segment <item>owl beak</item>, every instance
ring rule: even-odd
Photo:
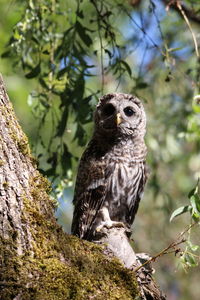
[[[121,114],[119,113],[117,113],[116,118],[116,122],[117,126],[121,124],[122,122]]]

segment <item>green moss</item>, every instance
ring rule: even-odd
[[[38,264],[38,257],[31,261],[31,272],[36,274],[40,273],[40,279],[32,279],[31,287],[34,292],[34,299],[42,300],[49,299],[61,300],[62,299],[74,299],[78,300],[87,299],[106,299],[110,300],[121,299],[123,300],[134,299],[136,294],[136,290],[134,274],[129,271],[124,269],[117,261],[108,261],[102,254],[102,250],[92,246],[84,242],[84,247],[78,247],[79,252],[78,255],[72,251],[70,255],[62,260],[57,256],[42,258]],[[80,244],[79,240],[75,241],[73,237],[69,237],[65,247],[70,247],[74,248]]]
[[[53,215],[55,202],[49,195],[51,189],[48,180],[40,175],[38,171],[34,171],[29,183],[30,188],[30,192],[20,197],[23,201],[23,209],[21,217],[21,225],[24,229],[24,236],[19,235],[12,227],[9,233],[9,239],[1,240],[0,254],[3,258],[0,279],[1,288],[0,297],[5,300],[10,300],[19,295],[20,300],[64,300],[68,299],[75,300],[91,299],[98,300],[114,300],[118,299],[125,300],[133,300],[138,295],[136,280],[133,272],[124,268],[117,259],[111,259],[103,254],[103,248],[93,243],[81,240],[73,236],[65,234],[57,223]],[[19,134],[16,135],[15,122],[15,120],[12,114],[8,118],[8,125],[10,129],[10,135],[15,142],[20,152],[29,160],[33,163],[26,136],[21,133],[21,129],[19,129]],[[17,246],[16,241],[22,237],[24,247],[22,256],[17,255]],[[26,238],[26,230],[29,233]]]
[[[35,241],[32,245],[32,251],[35,257],[32,257],[28,251],[25,255],[17,259],[12,258],[12,253],[8,251],[9,262],[12,266],[10,273],[6,275],[9,285],[4,290],[5,300],[10,299],[19,292],[23,295],[20,299],[49,300],[54,300],[73,299],[77,300],[88,299],[93,299],[102,300],[100,299],[113,300],[120,299],[124,300],[135,299],[137,292],[136,282],[133,272],[127,270],[115,259],[109,259],[102,254],[102,247],[96,245],[79,239],[73,236],[63,234],[60,228],[57,228],[53,235],[48,232],[48,223],[43,223],[42,226],[37,227],[38,232],[32,227],[31,233]],[[20,277],[20,282],[16,279]]]
[[[90,299],[102,300],[100,299],[113,300],[119,299],[126,300],[136,299],[137,291],[137,286],[134,274],[133,272],[124,268],[117,259],[111,259],[103,255],[102,247],[92,243],[78,239],[74,236],[64,234],[62,230],[55,221],[51,213],[48,219],[41,211],[40,206],[41,202],[49,203],[48,195],[45,196],[42,191],[44,187],[49,191],[47,182],[41,176],[34,180],[35,186],[32,187],[32,196],[34,196],[34,206],[30,199],[24,197],[25,214],[28,218],[31,229],[31,234],[33,238],[32,249],[35,257],[32,258],[28,255],[22,259],[27,261],[23,268],[23,274],[27,274],[24,279],[28,277],[28,273],[31,272],[32,276],[30,284],[32,298],[30,298],[30,290],[29,295],[21,299],[51,300],[76,299],[74,300]],[[48,209],[52,210],[51,204]]]
[[[124,269],[122,265],[116,260],[112,260],[105,257],[102,253],[102,248],[85,241],[81,241],[77,238],[64,235],[57,240],[54,240],[54,243],[58,243],[60,239],[65,243],[62,245],[63,257],[59,257],[56,247],[50,251],[43,247],[35,253],[34,257],[30,257],[29,253],[19,258],[12,257],[13,253],[7,250],[7,255],[11,269],[6,264],[6,270],[9,269],[9,273],[4,272],[4,282],[6,282],[2,295],[4,300],[9,300],[18,294],[22,294],[21,299],[27,300],[31,299],[38,300],[57,300],[70,299],[75,300],[90,299],[102,300],[100,299],[113,300],[120,299],[124,300],[135,299],[137,292],[136,284],[134,274],[129,270]],[[34,246],[40,248],[43,244],[38,240],[39,244]]]
[[[32,189],[32,193],[31,191],[33,197],[35,196],[34,191],[37,191],[37,197],[39,192],[40,194],[44,192],[46,192],[48,194],[50,193],[52,189],[49,182],[47,178],[44,177],[38,172],[37,176],[33,177],[30,183],[30,185],[34,187],[34,189]]]
[[[22,154],[27,155],[27,154],[30,155],[30,149],[28,143],[27,137],[26,136],[23,138],[19,138],[21,139],[17,140],[17,145],[19,149],[19,150]]]
[[[124,268],[117,259],[112,259],[104,255],[102,247],[92,243],[78,239],[74,236],[66,235],[57,224],[52,214],[52,206],[48,194],[39,188],[42,184],[38,178],[34,181],[36,186],[32,186],[32,198],[23,197],[24,208],[21,221],[27,226],[32,238],[31,247],[27,250],[23,256],[16,256],[14,238],[4,242],[6,246],[2,248],[4,260],[4,266],[1,281],[6,282],[2,289],[1,296],[3,300],[10,300],[21,294],[20,300],[61,300],[70,299],[75,300],[90,299],[103,300],[101,299],[112,300],[120,299],[123,300],[133,300],[138,293],[135,277],[133,272]],[[17,237],[15,234],[15,241]],[[45,187],[48,189],[45,183]]]
[[[27,136],[23,133],[14,113],[12,104],[10,103],[9,102],[6,106],[2,106],[1,108],[1,112],[4,117],[5,117],[6,121],[7,128],[9,129],[9,132],[12,139],[16,144],[20,152],[24,155],[30,155],[30,149]]]
[[[29,155],[30,155],[31,152],[30,149],[28,142],[28,139],[26,135],[24,133],[23,135],[19,137],[18,135],[13,132],[13,128],[11,128],[11,130],[10,135],[13,140],[16,144],[19,150],[19,152],[23,154],[24,156]]]

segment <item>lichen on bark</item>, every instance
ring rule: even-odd
[[[27,138],[20,127],[6,93],[2,79],[0,78],[0,200],[0,299],[7,300],[13,299],[18,300],[27,300],[32,299],[36,300],[93,299],[99,300],[104,299],[110,300],[121,299],[127,300],[135,299],[138,294],[137,284],[134,273],[126,268],[117,260],[103,254],[103,247],[77,238],[73,236],[65,234],[57,223],[54,216],[55,202],[49,194],[50,186],[47,180],[37,171],[35,161],[31,155]]]

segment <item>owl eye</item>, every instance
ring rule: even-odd
[[[130,117],[136,112],[130,107],[126,107],[124,110],[125,115],[129,117]]]
[[[104,115],[106,116],[110,116],[115,112],[115,108],[112,104],[108,104],[104,106],[103,111]]]

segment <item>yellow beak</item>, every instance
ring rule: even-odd
[[[116,118],[116,123],[118,126],[121,122],[122,124],[122,121],[121,114],[119,113],[117,113]]]

